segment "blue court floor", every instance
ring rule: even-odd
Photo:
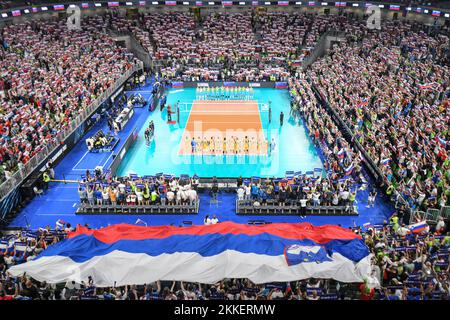
[[[193,103],[196,99],[196,88],[185,88],[183,89],[170,89],[166,103],[173,107],[178,101],[181,105],[180,122],[172,125],[167,124],[167,111],[155,112],[148,116],[147,123],[153,121],[155,125],[155,137],[150,146],[146,145],[144,137],[145,126],[141,128],[138,139],[129,150],[118,169],[118,175],[125,176],[131,173],[142,175],[147,175],[162,172],[175,175],[186,174],[192,176],[196,174],[202,177],[237,177],[241,176],[248,177],[254,176],[265,177],[284,177],[286,171],[312,171],[316,168],[323,168],[318,152],[307,134],[300,118],[294,118],[289,115],[290,107],[290,98],[288,90],[283,90],[268,88],[254,88],[253,98],[258,104],[260,119],[264,135],[268,141],[275,140],[275,150],[269,155],[252,156],[246,155],[180,155],[179,151],[185,127],[188,120]],[[212,110],[211,114],[206,114],[207,121],[219,121],[218,117]],[[280,124],[280,112],[284,113],[283,127]],[[269,101],[271,108],[271,120],[269,124],[269,113],[268,109]],[[226,111],[226,102],[221,101],[224,105]],[[244,133],[248,128],[241,128]],[[177,119],[174,114],[172,119]]]
[[[120,223],[129,223],[133,224],[139,219],[150,225],[183,225],[183,221],[190,221],[194,224],[202,224],[205,215],[216,214],[220,221],[232,221],[240,223],[246,223],[250,220],[263,220],[275,222],[309,222],[315,225],[334,224],[340,224],[346,227],[356,225],[361,225],[366,222],[377,223],[387,220],[394,210],[385,198],[379,194],[376,200],[375,208],[366,209],[368,191],[359,191],[357,196],[359,217],[308,217],[304,218],[284,216],[275,217],[249,216],[239,216],[235,214],[235,195],[230,193],[219,193],[219,205],[209,205],[210,199],[209,194],[200,194],[200,211],[198,215],[185,215],[181,216],[171,215],[160,216],[140,215],[113,215],[79,216],[75,215],[79,201],[76,183],[51,183],[48,191],[41,197],[35,197],[17,216],[9,226],[14,227],[28,227],[35,229],[49,225],[53,228],[57,220],[61,219],[74,225],[86,223],[95,228]],[[55,168],[56,178],[60,179],[77,180],[88,169],[92,170],[98,165],[108,168],[112,160],[112,153],[87,153],[85,139],[101,129],[108,131],[106,120],[102,118],[80,141],[75,147]],[[135,108],[135,113],[122,132],[119,133],[120,141],[115,148],[116,153],[135,127],[142,128],[148,124],[149,119],[165,119],[165,112],[161,113],[159,109],[150,114],[147,108]],[[303,126],[299,126],[300,120],[293,123],[287,113],[284,121],[293,127],[287,127],[292,139],[282,143],[286,143],[287,149],[293,139],[291,134],[297,131],[300,135],[297,139],[307,139],[307,135]],[[313,167],[320,165],[320,153],[315,150],[313,145],[309,143],[307,153],[314,156],[315,162]],[[145,172],[149,174],[163,171],[154,158]],[[151,83],[138,90],[146,100],[151,97]],[[120,170],[127,171],[131,160],[126,156]],[[175,103],[176,95],[169,95],[167,103]],[[278,125],[278,116],[273,113],[274,125]],[[162,130],[172,130],[166,123]],[[155,134],[158,134],[158,126],[155,121]],[[288,170],[303,170],[297,167]],[[141,134],[139,139],[143,139]],[[284,173],[284,168],[280,170]],[[172,171],[167,173],[177,173]]]

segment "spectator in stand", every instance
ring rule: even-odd
[[[3,71],[0,83],[3,88],[0,98],[1,111],[5,115],[0,120],[0,163],[6,167],[6,172],[13,172],[25,164],[35,155],[44,150],[45,145],[54,145],[56,136],[62,131],[68,128],[70,121],[74,119],[131,66],[124,50],[115,47],[113,40],[108,36],[99,32],[97,26],[103,22],[101,16],[83,20],[83,30],[75,34],[67,29],[65,21],[49,22],[26,22],[3,27],[0,32],[4,45],[0,47],[0,64]]]
[[[391,300],[411,300],[444,299],[450,297],[450,290],[448,280],[450,270],[449,263],[450,233],[439,235],[436,230],[432,232],[424,231],[419,234],[408,232],[405,236],[396,234],[392,226],[388,224],[374,226],[364,231],[358,228],[353,228],[356,233],[361,234],[373,256],[372,261],[374,274],[379,274],[381,287],[375,287],[367,281],[359,284],[342,283],[332,280],[320,280],[310,279],[285,283],[252,284],[248,279],[225,279],[213,285],[209,285],[180,282],[160,282],[144,285],[134,285],[112,288],[97,288],[93,276],[85,283],[78,284],[71,281],[62,284],[63,288],[36,281],[27,276],[10,278],[5,271],[13,264],[26,262],[23,255],[31,257],[38,252],[38,246],[45,246],[61,241],[71,229],[68,222],[64,231],[53,231],[48,228],[35,232],[27,232],[28,241],[20,232],[14,238],[9,237],[10,243],[26,242],[28,249],[23,253],[4,254],[0,249],[0,300],[25,299],[41,299],[45,300],[78,299],[153,300],[153,299],[190,300],[225,299],[253,300],[276,299],[322,300],[351,299],[374,300],[384,299]]]

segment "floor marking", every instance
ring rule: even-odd
[[[60,189],[75,189],[78,187],[76,186],[58,186],[54,188],[51,188],[55,190]],[[73,183],[72,181],[71,183]]]
[[[111,153],[111,154],[107,159],[103,166],[101,167],[105,167],[111,157],[112,157],[113,153]]]
[[[125,91],[125,93],[153,93],[153,91],[144,90],[144,91],[137,90],[134,90],[130,91]]]
[[[194,113],[192,114],[212,114],[217,113],[221,114],[225,113],[229,113],[233,114],[237,116],[246,115],[256,115],[260,113],[261,112],[245,112],[239,111],[241,112],[237,112],[234,110],[228,111],[224,111],[206,110],[197,110],[192,112]],[[187,112],[186,110],[185,112]]]
[[[185,102],[185,104],[192,104],[197,102],[209,105],[214,104],[228,104],[232,103],[243,104],[258,104],[262,103],[255,100],[216,100],[218,101],[212,100],[195,100],[192,102]]]
[[[77,166],[84,158],[89,152],[90,151],[86,151],[86,152],[80,159],[73,167],[72,169],[76,168]]]
[[[43,199],[43,201],[50,202],[48,201],[55,202],[59,201],[68,202],[72,202],[75,200],[73,199]]]

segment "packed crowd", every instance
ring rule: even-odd
[[[384,22],[382,32],[370,32],[363,21],[342,16],[317,16],[309,14],[273,12],[261,15],[250,11],[241,13],[216,13],[207,15],[199,26],[188,13],[159,13],[140,16],[140,24],[115,15],[112,24],[138,34],[140,39],[150,39],[147,46],[153,58],[163,64],[162,75],[173,79],[188,80],[221,80],[226,79],[246,81],[277,80],[288,80],[296,98],[295,112],[303,112],[312,138],[322,148],[327,159],[327,169],[344,173],[351,169],[357,172],[363,158],[346,143],[332,119],[316,103],[303,74],[296,69],[305,55],[304,49],[313,47],[321,35],[328,30],[346,31],[348,44],[334,49],[329,56],[316,62],[307,73],[342,118],[355,133],[357,138],[393,187],[415,207],[422,209],[442,207],[450,203],[448,147],[450,140],[447,132],[448,122],[448,85],[449,39],[441,34],[428,35],[419,25],[402,22]],[[144,24],[146,34],[138,33]],[[267,73],[265,68],[271,68],[272,72]],[[354,76],[345,76],[350,71]],[[426,118],[425,113],[433,115]]]
[[[104,173],[98,170],[91,174],[88,169],[86,173],[79,183],[78,192],[81,203],[87,203],[91,205],[152,205],[156,204],[167,205],[171,205],[194,204],[198,199],[196,190],[199,183],[198,177],[195,176],[191,178],[182,176],[178,178],[171,175],[160,175],[140,177],[132,173],[127,177],[114,177],[108,172]]]
[[[362,172],[362,158],[343,137],[341,132],[328,113],[323,111],[318,102],[304,73],[297,73],[296,77],[289,80],[290,93],[292,98],[291,116],[303,118],[311,138],[323,155],[325,176],[320,168],[317,175],[314,171],[300,173],[280,179],[245,180],[239,179],[238,184],[238,199],[253,199],[257,205],[265,205],[269,201],[284,205],[288,203],[295,203],[302,207],[323,205],[328,206],[351,206],[355,203],[357,192],[367,188],[368,184]],[[376,188],[369,190],[367,206],[374,206],[377,193]]]
[[[302,59],[309,54],[323,33],[328,30],[350,31],[363,24],[361,21],[350,24],[346,16],[323,16],[294,12],[269,12],[260,16],[253,11],[235,13],[213,13],[206,15],[200,23],[196,22],[194,16],[184,12],[150,13],[142,14],[136,19],[123,17],[113,12],[107,16],[108,26],[118,32],[127,32],[134,35],[149,53],[155,63],[160,66],[161,75],[173,79],[188,81],[216,81],[225,80],[248,81],[286,81],[292,70],[301,65]]]
[[[27,0],[29,1],[23,0],[2,0],[0,3],[0,8],[4,8],[4,9],[17,7],[47,4],[51,3],[55,4],[59,4],[63,1],[57,0]],[[424,5],[449,8],[450,6],[450,1],[434,0],[397,0],[393,3],[399,3],[405,5]],[[384,0],[374,0],[374,2],[387,2]]]
[[[345,206],[349,209],[355,203],[358,187],[356,187],[347,180],[333,180],[319,176],[309,175],[301,175],[287,178],[277,179],[239,179],[237,193],[238,200],[251,200],[254,206],[268,205],[269,203],[281,206],[291,205],[305,208],[308,206]],[[376,190],[371,190],[368,205],[373,206],[375,202]]]
[[[411,26],[404,24],[385,23],[383,27],[388,32],[366,34],[363,38],[355,39],[333,49],[328,56],[314,63],[309,73],[313,82],[317,85],[332,107],[354,132],[356,138],[386,177],[388,182],[408,201],[410,207],[425,211],[429,208],[441,208],[450,204],[450,163],[448,153],[450,149],[449,120],[449,90],[450,76],[448,69],[450,59],[449,38],[443,35],[430,36],[421,31],[412,31]]]
[[[1,179],[9,178],[11,174],[44,148],[46,143],[50,141],[60,132],[67,128],[71,120],[77,117],[92,101],[113,84],[127,70],[132,67],[133,61],[123,49],[116,47],[113,40],[96,27],[102,18],[96,17],[83,20],[83,31],[68,31],[65,21],[27,22],[6,26],[0,32],[0,63],[1,67],[0,82],[0,111],[2,115],[0,119],[0,159]]]
[[[39,254],[49,246],[65,238],[67,232],[74,231],[70,223],[59,220],[53,230],[48,226],[35,232],[27,231],[5,235],[0,238],[0,300],[151,300],[352,300],[356,299],[367,300],[446,300],[450,298],[450,269],[449,265],[450,247],[450,235],[444,222],[432,229],[428,227],[420,233],[416,234],[409,232],[395,214],[390,220],[381,225],[375,225],[363,229],[358,227],[352,228],[354,232],[362,236],[372,255],[372,275],[378,281],[379,286],[367,280],[363,283],[343,283],[328,279],[307,279],[285,283],[255,284],[246,279],[225,279],[213,285],[206,284],[163,281],[141,285],[130,285],[121,287],[99,288],[95,287],[95,278],[89,277],[88,282],[78,283],[71,281],[58,284],[51,284],[37,281],[26,275],[14,278],[8,275],[8,267],[38,258]]]

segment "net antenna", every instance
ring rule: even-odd
[[[176,105],[177,107],[176,106],[177,116],[177,123],[180,124],[180,109],[179,104],[180,106],[180,101],[178,100]]]

